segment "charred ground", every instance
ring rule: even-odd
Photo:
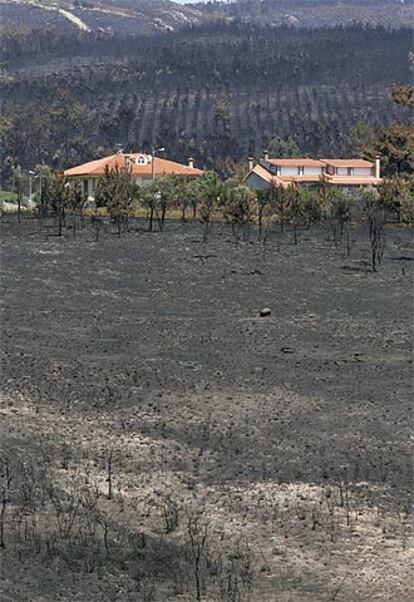
[[[407,232],[389,227],[386,260],[379,274],[370,272],[365,232],[357,231],[351,259],[346,259],[342,247],[335,248],[327,232],[305,232],[296,247],[288,234],[273,232],[264,246],[252,231],[250,241],[236,243],[226,225],[217,226],[209,243],[203,246],[196,224],[169,223],[164,233],[145,233],[143,225],[118,240],[107,223],[98,244],[89,226],[76,239],[47,236],[48,229],[29,219],[19,227],[3,217],[1,266],[3,290],[3,386],[1,451],[32,467],[37,490],[45,479],[66,499],[70,492],[93,488],[101,527],[85,530],[86,503],[65,540],[51,495],[37,493],[35,508],[27,512],[36,525],[26,538],[18,537],[19,492],[13,493],[6,515],[6,546],[2,553],[0,599],[10,600],[138,600],[197,600],[190,522],[197,519],[208,533],[201,585],[203,600],[409,600],[410,594],[408,535],[410,483],[410,321],[412,306],[413,245]],[[108,501],[108,457],[111,452],[114,494]],[[271,307],[271,317],[257,317],[263,306]],[[90,545],[95,564],[85,560]],[[228,586],[228,575],[235,575],[236,585]]]

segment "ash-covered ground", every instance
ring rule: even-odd
[[[32,218],[19,225],[3,216],[1,261],[3,394],[0,409],[0,451],[15,471],[4,516],[4,549],[0,550],[0,600],[8,602],[197,600],[212,601],[408,601],[412,594],[410,534],[412,369],[412,334],[414,246],[411,232],[389,225],[384,262],[377,274],[370,271],[368,238],[364,230],[356,231],[350,259],[324,230],[302,232],[296,247],[290,233],[273,232],[264,245],[252,229],[250,240],[237,242],[226,225],[215,225],[209,244],[203,244],[197,224],[169,222],[163,233],[147,233],[141,221],[119,239],[107,223],[97,243],[91,225],[73,238],[71,229],[61,238]],[[198,565],[194,553],[194,538],[202,547]],[[270,307],[271,316],[260,318],[259,311]],[[31,481],[30,505],[23,494]]]

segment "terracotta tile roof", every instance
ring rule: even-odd
[[[371,168],[375,167],[375,164],[369,161],[361,159],[323,159],[323,162],[330,165],[334,167],[343,168],[353,167],[358,168]]]
[[[248,174],[245,179],[246,180],[250,175],[255,174],[269,184],[274,184],[282,186],[286,188],[295,183],[318,183],[323,174],[307,175],[277,176],[273,175],[261,165],[257,164]],[[363,185],[377,185],[382,182],[382,178],[376,178],[373,176],[341,176],[326,174],[325,172],[324,177],[331,185],[345,185],[354,186]]]
[[[317,160],[309,158],[291,158],[287,159],[271,158],[273,159],[268,159],[268,163],[278,166],[293,167],[316,167],[321,168],[325,166],[324,162]]]
[[[284,182],[279,176],[275,176],[273,175],[263,167],[258,164],[246,175],[245,180],[251,175],[254,174],[256,175],[268,183],[286,187],[290,184],[288,182]]]
[[[98,177],[104,174],[106,167],[111,170],[124,169],[128,160],[130,163],[132,176],[151,177],[152,173],[152,156],[144,153],[122,154],[117,154],[83,164],[64,171],[64,175],[68,177],[80,176],[91,177]],[[191,177],[198,177],[202,175],[203,171],[199,169],[158,157],[154,158],[154,174],[158,176],[163,175],[177,175]],[[141,164],[135,162],[138,157],[143,157],[146,162]]]
[[[158,157],[154,157],[154,171],[155,175],[177,175],[193,177],[198,177],[204,174],[203,170]],[[151,155],[146,155],[148,162],[147,164],[142,164],[132,163],[132,175],[137,176],[150,176],[152,173],[152,159]],[[142,154],[136,154],[130,157],[136,158]]]
[[[246,177],[246,179],[249,175],[254,174],[258,176],[267,182],[270,183],[275,179],[270,172],[265,169],[261,165],[257,164],[249,173]]]
[[[93,176],[94,175],[102,175],[105,170],[106,165],[111,169],[115,169],[117,165],[120,169],[122,164],[123,166],[124,161],[120,162],[120,155],[114,155],[89,162],[69,169],[64,172],[64,175],[68,177],[74,176],[87,175]]]

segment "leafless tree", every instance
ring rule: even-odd
[[[178,527],[179,521],[179,508],[177,502],[168,494],[159,494],[157,502],[158,506],[160,506],[164,520],[165,530],[166,533],[169,533],[173,531]]]
[[[190,513],[188,518],[187,529],[190,542],[190,548],[193,567],[196,590],[196,598],[197,602],[201,601],[202,597],[202,565],[205,560],[207,539],[208,539],[208,523],[202,520],[201,517],[193,513]]]
[[[106,458],[107,476],[108,490],[107,497],[110,501],[113,497],[113,485],[112,481],[113,469],[113,449],[111,449],[107,451]]]
[[[5,548],[5,525],[7,508],[10,502],[10,498],[11,486],[13,478],[13,474],[10,461],[7,455],[0,458],[0,534],[0,548]]]
[[[384,252],[385,245],[384,230],[386,219],[386,212],[383,204],[375,191],[367,191],[364,196],[365,204],[365,209],[367,216],[369,228],[369,237],[371,245],[371,257],[372,271],[376,272],[378,267],[381,263]]]

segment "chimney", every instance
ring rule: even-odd
[[[188,157],[188,167],[192,169],[194,168],[194,160],[191,156],[189,159]]]
[[[129,174],[131,173],[132,169],[132,162],[129,156],[125,156],[125,171]]]
[[[264,152],[264,160],[267,161],[269,160],[269,154],[267,149],[265,149]]]
[[[254,158],[252,157],[248,157],[248,167],[249,171],[253,170],[254,164]]]
[[[375,160],[375,176],[376,178],[380,178],[380,158],[378,155]]]

